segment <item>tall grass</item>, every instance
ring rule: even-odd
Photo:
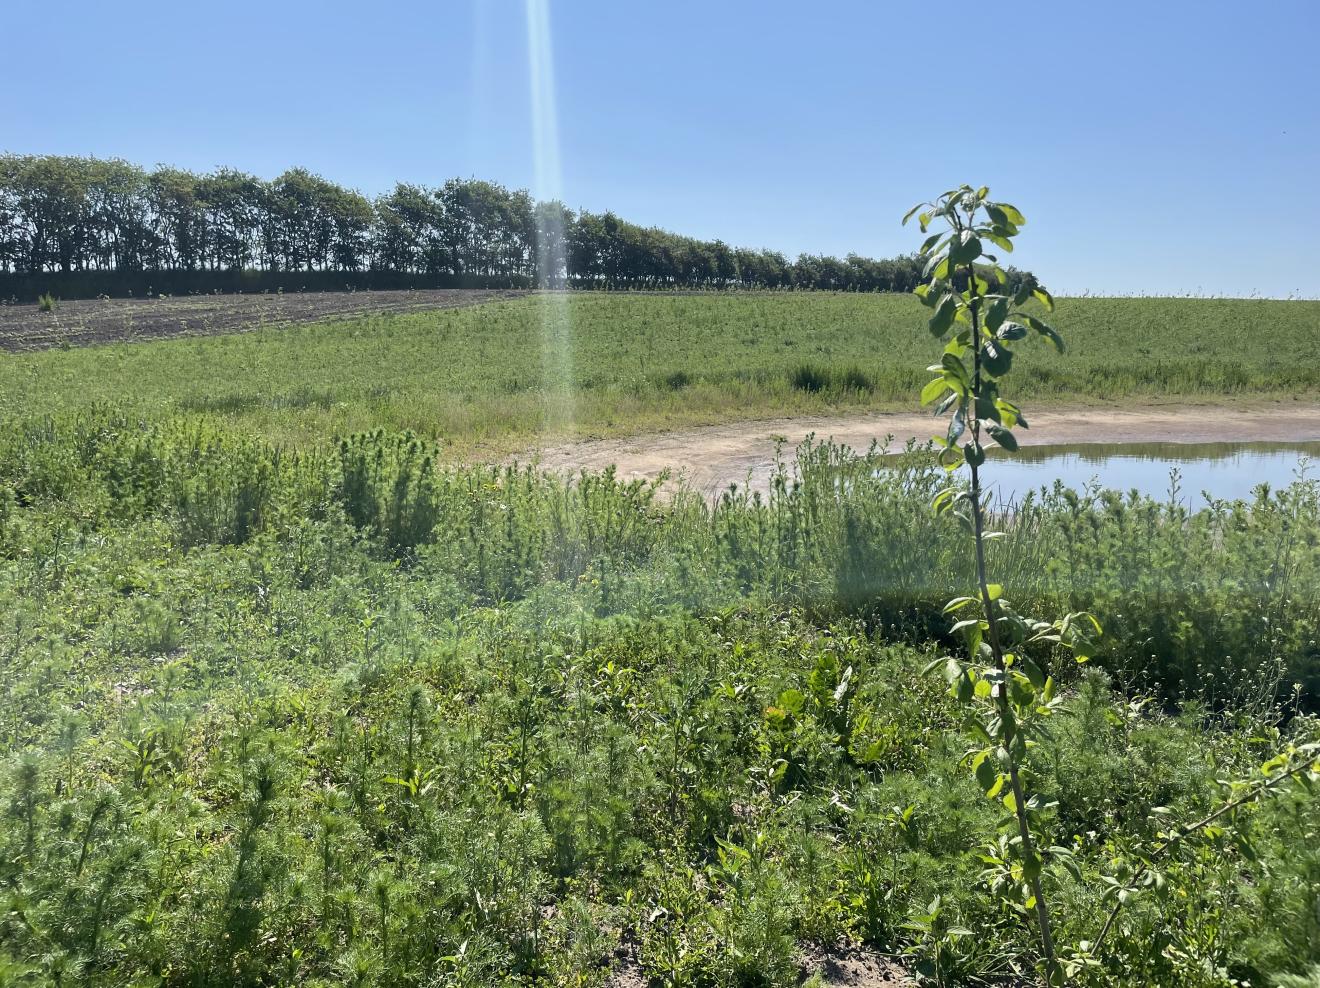
[[[188,420],[146,425],[123,413],[95,413],[13,429],[0,451],[8,504],[47,506],[43,518],[93,519],[92,532],[154,519],[182,546],[248,544],[259,538],[285,539],[307,521],[347,526],[387,557],[442,574],[474,605],[522,599],[548,583],[590,579],[592,609],[601,614],[635,607],[712,609],[748,597],[800,607],[827,620],[856,617],[875,629],[919,644],[942,635],[942,606],[969,577],[958,533],[930,517],[926,504],[945,479],[926,453],[912,449],[881,461],[879,448],[860,454],[829,444],[805,443],[793,471],[781,467],[765,496],[732,487],[714,505],[681,490],[658,500],[658,484],[621,481],[611,473],[560,479],[515,466],[441,467],[436,447],[410,434],[360,433],[332,449],[291,450]],[[1302,481],[1278,492],[1262,488],[1251,502],[1215,502],[1194,513],[1180,503],[1111,492],[1055,489],[1030,496],[997,520],[1009,537],[995,543],[991,562],[1021,607],[1047,613],[1086,606],[1100,616],[1107,634],[1099,657],[1132,692],[1153,691],[1176,703],[1267,707],[1297,685],[1312,704],[1320,693],[1320,482]]]

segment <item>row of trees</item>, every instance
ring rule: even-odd
[[[536,202],[527,192],[484,181],[453,179],[436,188],[403,183],[373,200],[297,167],[270,181],[227,168],[202,175],[165,166],[149,171],[123,161],[73,157],[0,155],[0,273],[18,276],[83,273],[323,272],[415,274],[439,282],[502,281],[511,284],[652,289],[749,287],[908,292],[920,282],[920,266],[914,257],[879,260],[803,255],[792,261],[775,251],[733,248],[720,241],[704,241],[626,222],[612,213],[574,212],[559,202]]]

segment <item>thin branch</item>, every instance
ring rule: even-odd
[[[1228,802],[1202,819],[1186,825],[1170,836],[1153,851],[1147,861],[1132,877],[1133,884],[1150,872],[1152,863],[1181,841],[1201,830],[1228,813],[1260,798],[1282,783],[1311,768],[1315,762],[1307,758],[1288,770],[1267,780]],[[1102,929],[1091,947],[1092,952],[1097,952],[1113,925],[1125,901],[1119,898],[1112,908]]]

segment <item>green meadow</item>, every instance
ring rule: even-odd
[[[23,354],[0,360],[0,415],[54,415],[108,403],[148,415],[203,415],[278,441],[302,443],[377,427],[412,432],[444,442],[452,458],[517,450],[541,437],[623,434],[739,419],[837,411],[909,408],[926,377],[920,303],[910,296],[876,294],[768,293],[687,296],[582,294],[521,300],[425,314],[394,315],[225,336]],[[1055,321],[1070,347],[1064,356],[1033,345],[1020,363],[1019,392],[1038,402],[1074,403],[1100,396],[1148,401],[1198,398],[1304,397],[1320,386],[1320,368],[1302,356],[1320,346],[1320,302],[1211,299],[1061,299]]]

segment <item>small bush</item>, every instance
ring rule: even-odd
[[[875,383],[871,376],[855,365],[842,370],[835,370],[809,363],[800,365],[793,369],[790,375],[792,386],[797,390],[813,393],[819,393],[827,390],[839,392],[872,392],[875,388]]]
[[[874,382],[869,375],[859,368],[855,366],[849,368],[843,372],[840,378],[840,387],[845,390],[864,392],[870,392],[874,390]]]
[[[341,442],[340,451],[341,481],[339,497],[345,511],[354,524],[383,538],[396,555],[403,555],[429,540],[439,513],[434,472],[436,449],[409,433],[390,437],[378,429],[375,433],[356,435]]]
[[[672,391],[677,391],[688,387],[692,382],[691,376],[685,371],[681,370],[668,375],[665,381],[665,386]]]
[[[40,312],[50,313],[55,311],[57,305],[57,301],[53,295],[49,293],[45,293],[38,297],[38,304]]]
[[[795,389],[812,393],[817,393],[826,389],[830,383],[830,375],[827,369],[811,364],[801,364],[791,371],[790,378],[792,385]]]

